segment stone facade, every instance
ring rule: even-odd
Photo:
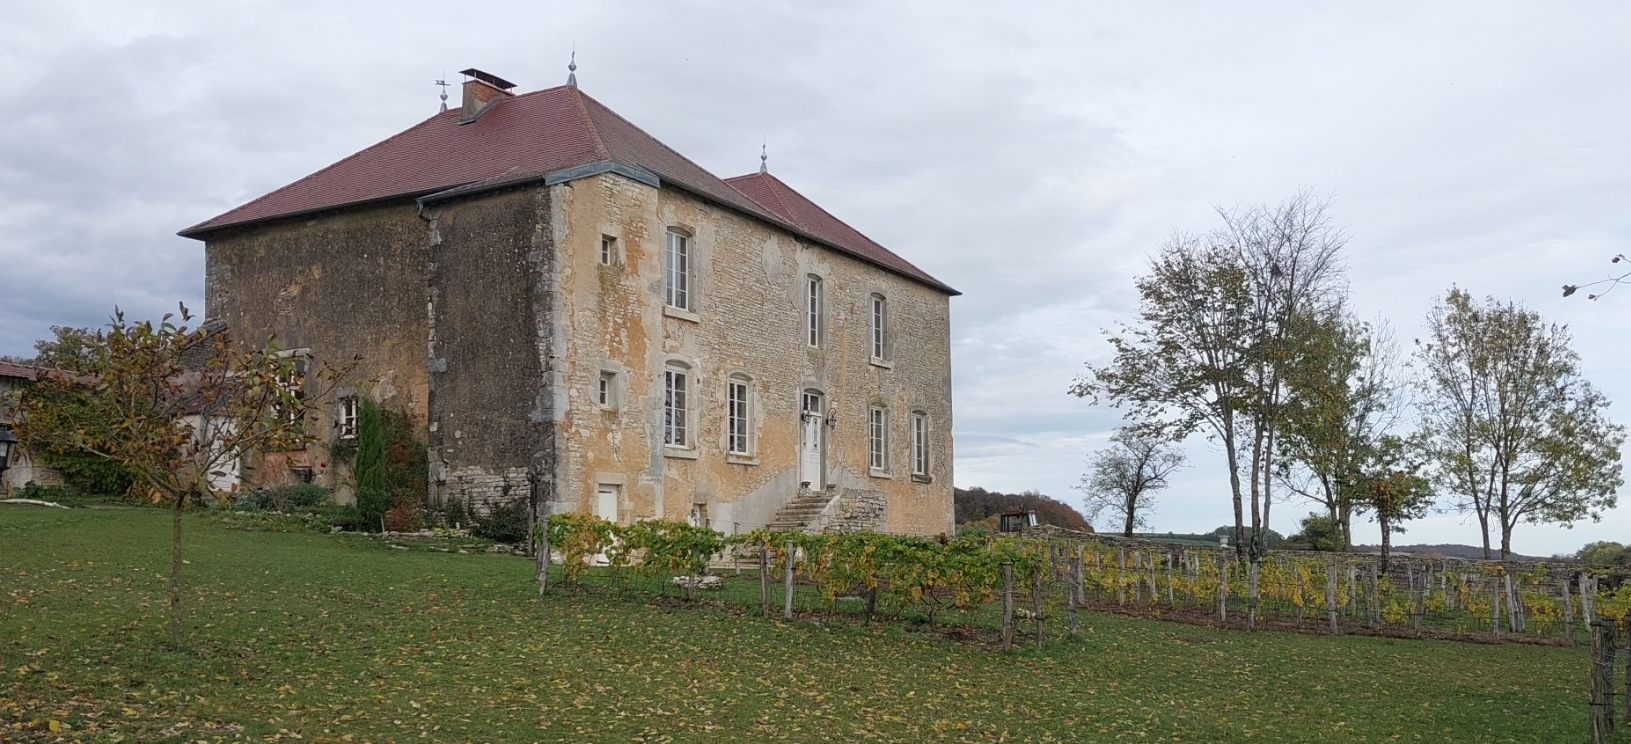
[[[431,499],[464,499],[479,506],[525,497],[550,510],[599,513],[624,523],[647,518],[688,519],[730,533],[766,526],[807,484],[828,503],[810,529],[874,529],[928,535],[951,532],[953,526],[949,298],[955,293],[825,214],[823,238],[706,173],[596,108],[592,124],[618,137],[590,141],[601,158],[615,145],[692,180],[684,186],[639,165],[611,159],[531,178],[492,178],[436,192],[236,224],[218,219],[190,232],[207,241],[207,311],[247,341],[275,336],[281,345],[336,364],[361,356],[350,383],[335,395],[368,395],[423,422],[431,462]],[[532,98],[493,97],[482,111],[445,123],[445,138],[511,126],[505,118],[558,99],[579,104],[549,116],[587,115],[590,99],[555,88]],[[301,466],[345,492],[350,474],[316,451],[268,454],[245,475],[255,483],[276,483]],[[676,308],[667,303],[665,249],[671,233],[685,237],[691,302]],[[684,376],[684,446],[668,445],[671,371]],[[746,447],[729,447],[728,390],[734,384],[745,388]],[[874,297],[884,300],[887,351],[875,359],[872,332]],[[808,342],[810,278],[820,279],[818,343]],[[336,401],[316,401],[319,431],[330,425]],[[923,424],[925,459],[912,456],[914,416]],[[240,207],[252,213],[268,200],[296,201],[298,188]],[[884,463],[870,463],[880,433]]]
[[[206,246],[206,317],[226,321],[237,339],[248,344],[271,338],[282,348],[311,354],[313,361],[354,368],[329,400],[315,401],[309,423],[324,441],[334,441],[335,407],[342,396],[368,395],[387,407],[408,412],[420,423],[426,420],[429,395],[427,377],[427,231],[412,202],[353,209],[212,234]],[[308,451],[267,453],[246,466],[246,476],[255,486],[288,483],[306,473],[336,490],[341,501],[350,499],[350,480],[344,464],[329,457],[327,446]]]

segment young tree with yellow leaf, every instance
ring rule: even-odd
[[[280,352],[270,340],[263,348],[243,350],[232,342],[224,325],[210,322],[192,329],[183,324],[193,319],[183,305],[178,316],[167,314],[157,323],[128,321],[118,309],[108,327],[85,339],[77,369],[46,377],[17,393],[17,434],[23,441],[82,453],[116,463],[132,473],[153,501],[172,509],[172,555],[169,591],[171,641],[179,649],[185,641],[181,603],[182,513],[191,504],[228,500],[235,491],[240,460],[255,452],[302,448],[310,439],[302,425],[305,402],[322,398],[339,377],[339,371],[325,367],[322,374],[306,367],[306,361]]]

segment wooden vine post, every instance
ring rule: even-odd
[[[1045,644],[1045,633],[1043,599],[1044,578],[1042,573],[1039,569],[1035,577],[1032,590],[1032,608],[1035,625],[1037,647],[1040,649]]]
[[[793,616],[794,588],[794,543],[789,539],[785,544],[785,597],[783,615],[784,619],[791,620]]]
[[[1118,548],[1117,577],[1117,601],[1119,606],[1125,604],[1126,584],[1124,580],[1126,552],[1124,546]]]
[[[762,615],[768,619],[770,608],[770,600],[768,580],[770,544],[766,541],[761,544],[759,570],[761,589],[761,601]]]
[[[1574,615],[1572,598],[1573,594],[1569,586],[1569,579],[1564,579],[1561,584],[1561,588],[1565,633],[1565,639],[1572,647],[1574,640],[1573,635]]]
[[[1220,579],[1218,595],[1218,609],[1220,622],[1227,622],[1227,606],[1228,584],[1229,558],[1220,552],[1218,556],[1220,571]]]
[[[1491,614],[1491,626],[1494,639],[1498,641],[1500,638],[1500,607],[1502,600],[1502,594],[1500,588],[1500,580],[1498,576],[1491,578],[1491,599],[1492,603]]]
[[[1013,628],[1013,575],[1011,562],[1003,562],[1002,567],[1003,586],[1002,603],[1002,650],[1006,652],[1012,648]]]
[[[1078,605],[1083,599],[1083,559],[1084,545],[1078,542],[1075,547],[1072,569],[1067,578],[1070,583],[1068,591],[1069,628],[1070,636],[1075,637],[1078,633],[1078,622],[1077,613]]]
[[[1613,620],[1594,618],[1590,620],[1591,635],[1590,714],[1590,741],[1600,742],[1613,731],[1615,712],[1613,701],[1614,695],[1613,672],[1617,649],[1616,624]]]
[[[1336,558],[1331,558],[1328,568],[1326,602],[1331,635],[1338,635],[1338,611],[1336,601],[1336,595],[1338,583],[1338,574]]]

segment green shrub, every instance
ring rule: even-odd
[[[76,495],[82,497],[101,497],[124,498],[129,491],[135,477],[125,467],[105,458],[77,451],[58,451],[48,448],[41,453],[41,464],[61,474],[67,487]]]
[[[29,482],[13,491],[11,498],[34,500],[59,503],[70,499],[71,495],[70,489],[66,485],[50,486],[45,486],[33,481]]]
[[[471,526],[471,535],[497,542],[511,544],[522,544],[527,538],[529,511],[527,501],[518,498],[493,505],[486,514],[477,515]]]
[[[355,503],[331,506],[325,508],[328,525],[347,531],[367,531],[367,526],[364,522],[359,509]]]

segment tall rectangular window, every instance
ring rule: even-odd
[[[689,447],[688,426],[687,376],[684,370],[671,367],[665,371],[664,436],[665,444],[680,447]]]
[[[750,389],[748,381],[734,376],[727,383],[727,444],[729,453],[743,455],[750,453],[749,442],[750,410]]]
[[[348,396],[340,399],[336,418],[336,433],[339,438],[344,439],[355,438],[357,433],[358,407],[358,398],[354,396]]]
[[[870,331],[870,354],[873,359],[882,360],[887,359],[888,346],[887,331],[887,301],[882,295],[874,294],[871,298],[871,307],[869,327]]]
[[[299,421],[304,414],[308,360],[303,351],[285,352],[287,357],[277,375],[278,386],[293,400],[283,402],[280,406],[283,419],[290,422]]]
[[[665,255],[665,303],[670,307],[691,310],[689,237],[673,231],[667,233],[667,239]]]
[[[616,260],[616,239],[609,236],[602,236],[600,246],[600,263],[604,265],[612,265]]]
[[[888,466],[887,427],[887,409],[879,406],[872,406],[869,411],[868,434],[868,448],[869,468],[874,471],[887,471]]]
[[[930,467],[929,452],[929,434],[927,414],[920,412],[913,412],[911,419],[911,471],[913,475],[928,476]]]
[[[599,376],[596,389],[596,396],[598,405],[607,409],[615,408],[615,395],[616,373],[611,371],[602,371]]]
[[[808,347],[820,347],[820,340],[821,322],[823,311],[823,288],[821,278],[811,275],[807,278],[807,314],[806,333]]]

